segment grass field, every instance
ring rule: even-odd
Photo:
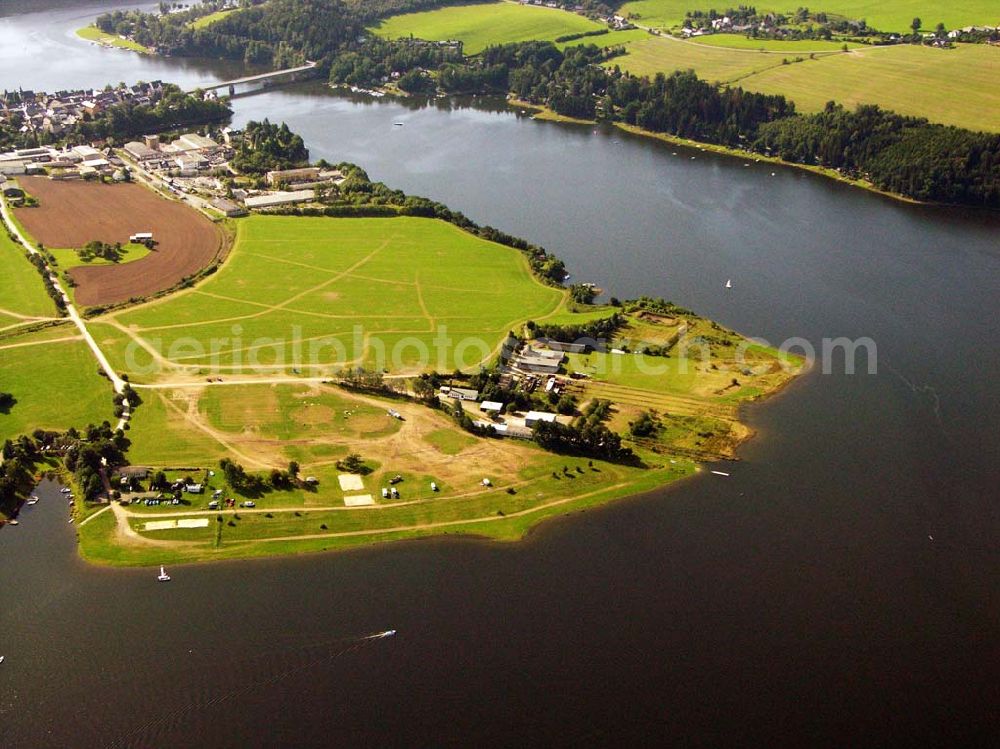
[[[861,47],[858,43],[849,42],[814,40],[783,41],[779,40],[755,39],[735,34],[714,34],[689,40],[694,43],[710,46],[737,49],[802,54],[802,53],[840,51],[846,45],[850,49]]]
[[[228,15],[233,12],[232,9],[227,9],[214,12],[196,19],[189,24],[192,29],[203,29],[227,16]]]
[[[127,243],[122,246],[122,258],[117,264],[102,258],[96,258],[88,262],[83,261],[75,248],[46,248],[56,259],[59,270],[67,270],[77,267],[119,266],[142,259],[151,252],[145,244]]]
[[[28,322],[33,318],[55,317],[56,310],[44,287],[41,276],[26,258],[22,247],[11,240],[5,231],[0,231],[0,266],[3,280],[0,284],[0,331],[8,326]]]
[[[960,4],[943,0],[892,0],[888,2],[873,0],[826,0],[821,3],[808,6],[811,10],[821,11],[854,19],[865,19],[869,25],[881,31],[908,32],[913,18],[921,17],[924,29],[932,30],[938,22],[943,22],[950,29],[970,25],[1000,25],[1000,9],[993,0],[966,0]],[[687,10],[708,10],[711,6],[691,0],[638,0],[624,4],[620,12],[627,16],[632,15],[640,24],[662,28],[670,28],[682,24]],[[792,3],[785,4],[764,3],[756,6],[759,12],[774,11],[793,13],[798,6]],[[721,12],[725,9],[721,6],[715,6]]]
[[[97,366],[89,350],[72,325],[65,324],[40,333],[0,339],[0,390],[13,394],[17,401],[9,413],[0,413],[0,441],[39,429],[66,429],[72,426],[83,427],[90,423],[99,423],[112,417],[111,385],[97,374]]]
[[[730,83],[750,90],[784,95],[795,102],[800,111],[819,111],[830,99],[851,107],[859,103],[872,103],[905,114],[924,117],[936,122],[992,132],[1000,131],[1000,88],[993,84],[1000,78],[1000,48],[984,45],[963,45],[947,51],[920,46],[860,47],[847,52],[820,53],[811,59],[801,53],[759,52],[651,37],[628,45],[628,54],[608,63],[642,76],[689,68],[705,79]],[[784,66],[783,59],[804,56],[803,61]]]
[[[376,33],[390,39],[412,36],[432,41],[449,40],[462,40],[466,54],[477,54],[490,45],[533,40],[553,40],[559,36],[607,28],[578,15],[554,9],[523,6],[517,3],[503,1],[483,4],[451,7],[390,17],[371,29]],[[591,41],[600,45],[607,45],[606,36],[574,42],[578,44]]]
[[[81,38],[90,41],[119,48],[126,49],[142,53],[148,53],[151,51],[144,46],[133,41],[111,34],[106,33],[93,26],[87,26],[77,30],[76,35]]]
[[[443,222],[416,218],[378,219],[339,219],[255,216],[239,222],[236,245],[225,267],[199,287],[150,304],[97,320],[92,329],[117,366],[131,373],[138,382],[151,379],[137,368],[147,362],[160,363],[168,379],[176,374],[201,375],[209,370],[226,376],[246,371],[301,372],[327,376],[347,364],[363,364],[399,374],[433,367],[441,371],[474,366],[491,354],[508,331],[527,319],[541,319],[564,306],[566,293],[540,284],[532,275],[524,256],[512,249],[486,242]],[[129,364],[125,355],[130,340],[144,347],[136,364]]]

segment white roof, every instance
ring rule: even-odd
[[[525,417],[525,421],[536,421],[555,422],[557,417],[554,413],[547,412],[529,411]]]
[[[486,411],[500,411],[503,407],[503,403],[499,402],[489,401],[483,401],[480,405],[480,409]]]
[[[312,190],[299,190],[301,191],[279,192],[250,197],[246,198],[245,202],[246,208],[259,208],[292,203],[308,201],[314,199],[316,193]]]

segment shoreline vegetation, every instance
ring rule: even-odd
[[[826,167],[786,161],[779,157],[771,156],[752,151],[680,137],[666,133],[658,133],[625,123],[615,121],[614,127],[630,134],[642,137],[655,139],[668,144],[705,151],[738,159],[771,164],[802,170],[886,197],[910,204],[949,207],[958,207],[962,204],[950,204],[919,200],[908,196],[880,189],[868,180],[853,178]],[[598,124],[598,120],[590,120],[560,115],[547,107],[510,97],[508,101],[512,107],[533,111],[532,118],[537,120],[567,124],[592,126]]]

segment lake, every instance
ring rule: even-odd
[[[170,569],[174,581],[159,586],[152,570],[95,569],[80,561],[57,487],[44,485],[39,504],[23,511],[20,526],[0,531],[0,735],[5,746],[177,746],[759,743],[958,743],[994,726],[1000,673],[1000,503],[1000,216],[904,204],[805,173],[658,143],[605,128],[537,122],[490,102],[437,103],[429,108],[341,95],[312,83],[236,99],[234,120],[281,119],[304,136],[314,158],[360,163],[376,180],[442,201],[475,219],[537,242],[564,259],[576,281],[593,281],[615,296],[660,295],[774,345],[796,336],[819,348],[824,337],[871,338],[878,346],[877,374],[824,374],[819,366],[776,398],[745,410],[756,434],[725,478],[704,474],[680,486],[547,523],[520,545],[456,538],[390,545],[345,553]],[[235,68],[208,62],[155,59],[80,43],[71,32],[112,3],[23,3],[6,4],[0,14],[0,86],[41,89],[158,78],[190,86],[225,78]],[[392,627],[400,634],[384,641],[362,638]]]

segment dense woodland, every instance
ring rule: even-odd
[[[293,168],[308,165],[309,153],[301,136],[291,131],[285,123],[277,125],[266,119],[262,122],[250,121],[245,127],[231,163],[239,171],[246,174],[262,174],[271,170]]]

